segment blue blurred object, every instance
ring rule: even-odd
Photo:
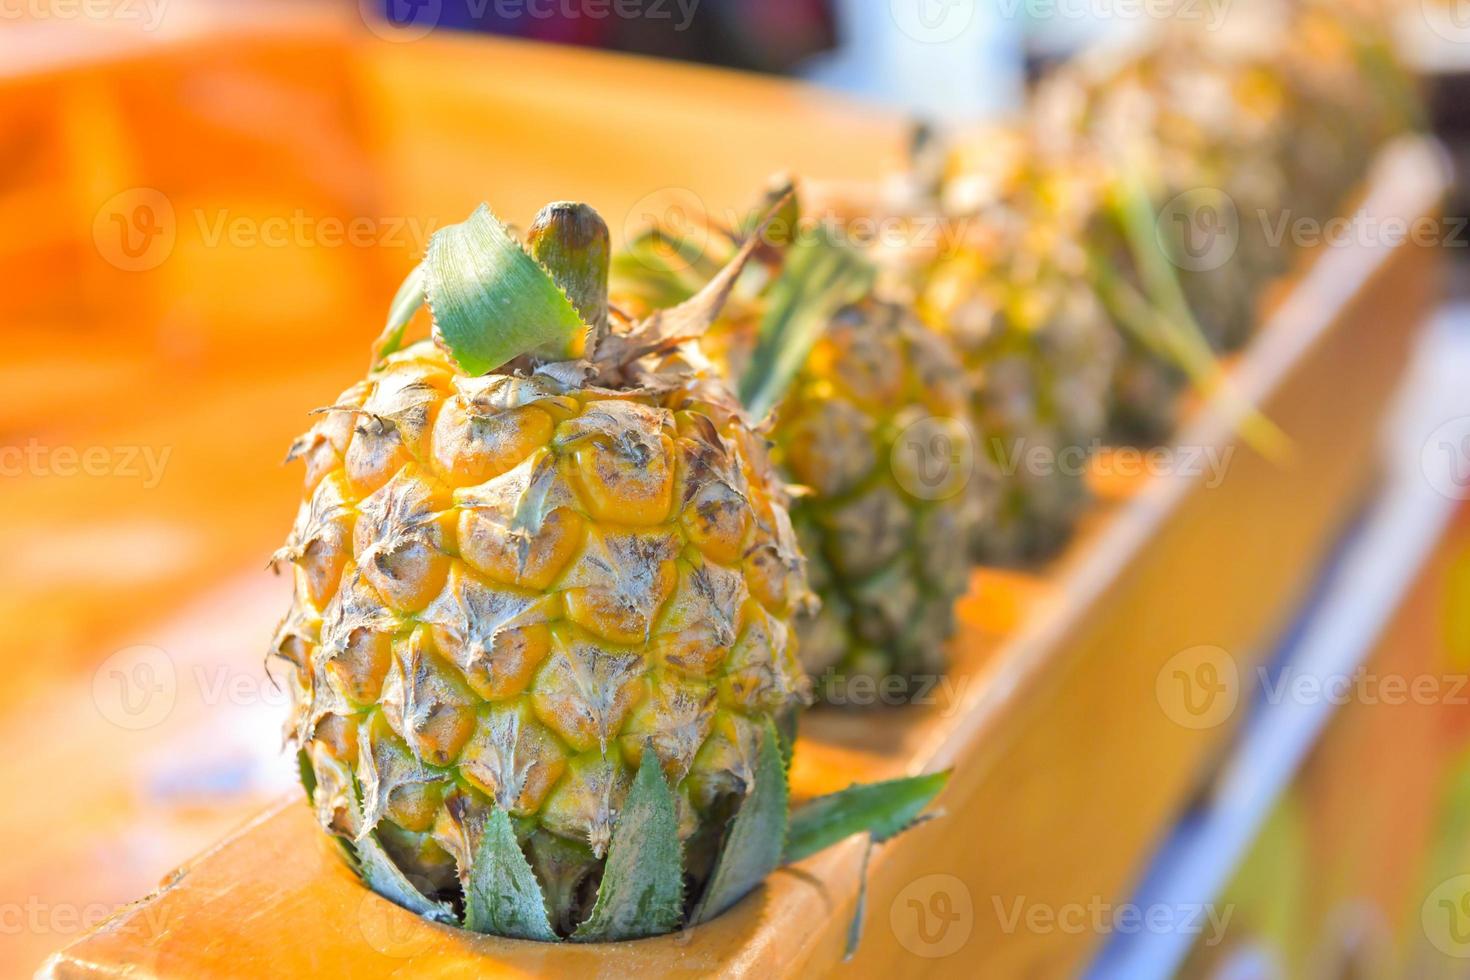
[[[895,107],[936,122],[967,122],[976,118],[1008,115],[1022,107],[1025,79],[1021,18],[1005,5],[977,0],[840,0],[839,47],[832,55],[815,59],[805,74],[814,81]]]

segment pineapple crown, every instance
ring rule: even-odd
[[[466,221],[440,229],[431,239],[425,257],[407,277],[392,302],[386,325],[373,349],[377,364],[402,346],[407,329],[420,307],[430,308],[433,341],[448,352],[467,374],[481,375],[500,370],[533,370],[554,364],[570,364],[575,372],[611,387],[634,383],[630,366],[646,356],[665,353],[699,337],[717,319],[740,275],[762,241],[761,231],[777,216],[786,201],[778,198],[759,222],[757,230],[701,287],[676,304],[634,321],[609,307],[610,234],[602,217],[588,204],[556,202],[539,211],[522,245],[484,203]]]
[[[735,381],[742,404],[758,420],[773,410],[833,318],[844,307],[861,300],[872,291],[877,271],[852,249],[835,240],[830,227],[819,223],[810,233],[802,230],[802,209],[790,176],[776,175],[746,217],[729,229],[707,218],[703,242],[657,226],[645,229],[615,261],[614,267],[621,285],[646,299],[664,301],[684,299],[685,306],[701,272],[723,261],[726,272],[739,263],[729,290],[758,312],[757,336],[749,368]],[[740,275],[751,257],[763,274],[755,281]],[[737,257],[733,260],[722,256],[722,244]]]

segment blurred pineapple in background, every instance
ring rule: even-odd
[[[830,243],[822,222],[804,223],[794,207],[787,215],[786,240],[765,243],[711,332],[707,347],[741,385],[742,394],[757,417],[767,416],[773,459],[797,488],[791,514],[822,609],[800,623],[802,663],[818,681],[818,695],[831,702],[859,705],[854,681],[916,680],[942,672],[945,642],[954,630],[954,603],[967,589],[969,574],[968,542],[991,513],[994,481],[972,422],[970,378],[950,341],[923,326],[910,309],[873,287],[873,275],[844,244]],[[719,264],[744,235],[711,219],[697,242],[675,240],[667,230],[651,229],[614,262],[614,301],[636,312],[686,296],[708,263]],[[957,455],[943,460],[914,459],[904,446],[918,432],[923,455],[932,436]],[[935,483],[920,471],[932,463],[944,472]],[[761,379],[783,377],[774,387]]]
[[[1106,432],[1113,381],[1121,348],[1118,330],[1093,288],[1092,226],[1099,221],[1103,183],[1086,160],[1049,156],[1027,126],[993,126],[941,140],[924,128],[916,130],[910,169],[879,186],[860,188],[819,185],[822,214],[852,229],[867,221],[878,226],[870,252],[883,271],[884,291],[912,305],[927,326],[958,349],[970,379],[972,409],[986,462],[997,477],[996,502],[974,538],[974,557],[987,562],[1018,565],[1048,556],[1064,543],[1089,499],[1084,480],[1088,460]],[[1176,388],[1161,394],[1161,410],[1173,412]]]
[[[844,307],[832,319],[772,416],[773,458],[800,487],[791,512],[823,608],[801,631],[803,662],[818,681],[820,696],[838,703],[859,703],[854,683],[895,678],[920,684],[945,670],[945,643],[954,631],[954,604],[968,587],[970,562],[968,543],[991,516],[990,476],[976,454],[981,437],[971,424],[972,388],[958,352],[941,336],[929,330],[905,306],[870,296]],[[945,453],[968,453],[968,459],[932,459],[930,440],[944,440]],[[935,465],[935,480],[924,472]]]
[[[1300,0],[1288,6],[1289,28],[1272,35],[1276,43],[1268,53],[1265,66],[1286,87],[1286,127],[1290,134],[1283,163],[1295,207],[1306,216],[1322,220],[1341,213],[1348,198],[1365,176],[1375,150],[1394,137],[1423,125],[1418,85],[1394,48],[1392,23],[1405,4],[1396,0]]]
[[[1059,69],[1039,85],[1032,108],[1032,128],[1056,159],[1093,161],[1104,178],[1111,216],[1088,227],[1093,255],[1102,256],[1121,284],[1147,301],[1166,322],[1161,346],[1131,324],[1126,350],[1115,376],[1112,433],[1118,441],[1157,442],[1172,429],[1176,396],[1197,371],[1181,371],[1205,351],[1189,352],[1194,327],[1215,353],[1244,347],[1261,318],[1260,304],[1272,282],[1288,271],[1297,250],[1291,231],[1303,217],[1321,221],[1340,213],[1377,147],[1412,124],[1414,99],[1406,74],[1390,52],[1384,23],[1370,27],[1361,10],[1338,11],[1320,3],[1265,0],[1233,10],[1220,30],[1205,30],[1193,20],[1170,23],[1130,47],[1100,50]],[[1110,302],[1119,319],[1137,319]]]
[[[1063,543],[1088,499],[1083,480],[1086,462],[1105,432],[1110,388],[1120,346],[1119,338],[1092,288],[1084,231],[1095,205],[1092,186],[1073,168],[1044,162],[1024,130],[992,129],[955,143],[944,162],[947,174],[935,195],[946,245],[919,271],[914,286],[918,311],[930,327],[953,340],[974,380],[975,410],[988,455],[1003,476],[998,506],[977,537],[977,558],[1009,564],[1046,556]]]

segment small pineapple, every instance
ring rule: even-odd
[[[1324,221],[1338,214],[1365,176],[1375,151],[1390,139],[1421,125],[1423,112],[1413,78],[1395,52],[1393,22],[1400,12],[1396,0],[1294,0],[1288,14],[1288,27],[1269,33],[1276,41],[1261,55],[1264,66],[1283,82],[1286,126],[1291,135],[1282,155],[1294,213]]]
[[[975,408],[988,453],[1002,475],[999,504],[977,538],[978,558],[1008,565],[1046,556],[1064,543],[1088,499],[1083,479],[1086,463],[1106,430],[1109,394],[1121,341],[1092,288],[1084,230],[1091,214],[1088,187],[1069,166],[1048,165],[1022,132],[988,131],[978,139],[951,147],[947,178],[934,206],[957,234],[917,275],[917,309],[927,324],[951,338],[975,379]],[[1011,149],[996,155],[991,149],[998,143]]]
[[[1279,270],[1280,256],[1261,232],[1260,209],[1276,198],[1268,154],[1248,154],[1237,168],[1228,155],[1234,140],[1263,144],[1272,127],[1261,122],[1250,138],[1240,118],[1252,119],[1251,99],[1236,100],[1229,89],[1218,91],[1219,77],[1183,55],[1190,43],[1153,46],[1124,64],[1085,61],[1059,70],[1039,85],[1034,104],[1032,134],[1046,167],[1075,176],[1084,205],[1066,225],[1087,257],[1094,292],[1122,340],[1112,379],[1107,434],[1109,441],[1145,445],[1165,441],[1176,426],[1181,393],[1213,370],[1214,351],[1240,345],[1254,324],[1259,288]],[[1233,236],[1198,262],[1181,261],[1203,243],[1188,236],[1202,230],[1183,223],[1204,221],[1203,233]],[[1229,206],[1214,192],[1228,185]],[[1228,213],[1240,217],[1237,226],[1228,226]],[[1251,240],[1234,244],[1241,232]]]
[[[792,513],[821,610],[798,621],[803,663],[825,701],[854,706],[874,703],[881,684],[887,700],[905,700],[922,680],[944,670],[944,644],[954,629],[953,604],[968,588],[969,564],[966,544],[990,507],[995,483],[970,417],[970,380],[950,342],[926,329],[907,306],[884,299],[872,286],[873,273],[848,250],[827,240],[822,231],[802,225],[795,207],[787,208],[784,227],[798,240],[783,247],[761,243],[762,261],[746,271],[720,321],[711,329],[715,347],[754,415],[768,415],[773,461],[798,487]],[[614,295],[626,306],[645,309],[654,297],[684,296],[690,287],[687,270],[669,263],[670,255],[688,257],[688,250],[653,228],[614,263]],[[711,226],[708,237],[716,259],[736,247],[740,235]]]
[[[1260,320],[1261,297],[1294,260],[1293,242],[1280,236],[1299,218],[1327,219],[1341,211],[1378,145],[1411,125],[1416,115],[1413,88],[1385,42],[1384,12],[1377,0],[1282,0],[1233,11],[1223,30],[1204,32],[1185,22],[1170,24],[1124,58],[1081,59],[1043,82],[1032,107],[1038,130],[1067,157],[1096,160],[1110,177],[1112,205],[1092,233],[1093,251],[1105,258],[1114,281],[1106,298],[1111,314],[1128,323],[1129,341],[1114,384],[1113,432],[1120,441],[1158,442],[1172,429],[1174,396],[1189,382],[1210,386],[1218,373],[1211,354],[1242,348]]]
[[[908,696],[896,686],[931,679],[945,669],[945,644],[954,629],[954,605],[969,585],[969,543],[984,515],[993,478],[984,463],[970,423],[971,387],[956,351],[903,306],[870,296],[841,308],[828,324],[772,416],[773,459],[803,490],[793,503],[792,518],[808,558],[812,583],[823,603],[816,618],[801,620],[802,658],[827,702],[860,706],[872,697],[873,683],[887,683],[898,700]]]
[[[775,866],[785,838],[785,774],[775,733],[808,698],[791,624],[810,596],[784,490],[744,413],[689,340],[709,321],[746,256],[686,305],[633,325],[607,311],[607,228],[589,207],[554,204],[531,228],[529,256],[483,207],[470,221],[440,232],[399,298],[375,368],[333,403],[290,452],[306,466],[306,499],[279,561],[293,566],[296,595],[271,652],[289,665],[295,706],[289,730],[314,810],[377,891],[431,918],[521,938],[623,939],[663,932],[722,910]],[[762,855],[721,856],[734,819],[773,821]],[[426,298],[433,312],[434,339],[398,349],[409,318]]]
[[[1176,24],[1130,59],[1102,70],[1088,64],[1060,74],[1041,89],[1039,113],[1061,131],[1079,131],[1118,172],[1134,171],[1161,220],[1149,232],[1152,248],[1163,242],[1179,283],[1202,330],[1215,350],[1236,350],[1245,343],[1257,319],[1256,304],[1266,283],[1284,271],[1286,254],[1271,238],[1268,215],[1283,199],[1286,183],[1280,160],[1291,134],[1285,129],[1284,93],[1277,75],[1212,34]],[[1069,112],[1072,122],[1056,125]]]

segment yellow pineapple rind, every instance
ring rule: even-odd
[[[468,377],[427,341],[398,352],[367,380],[352,387],[292,449],[307,464],[306,501],[279,559],[295,566],[295,599],[271,652],[289,666],[295,701],[288,735],[306,754],[317,780],[312,802],[327,830],[357,839],[373,830],[407,875],[431,889],[450,890],[467,873],[479,825],[494,802],[531,827],[587,846],[600,858],[642,753],[652,748],[674,787],[686,838],[720,795],[745,791],[763,718],[781,716],[808,697],[791,622],[809,596],[781,485],[774,477],[761,440],[722,388],[696,374],[619,390],[567,385],[549,375]]]

